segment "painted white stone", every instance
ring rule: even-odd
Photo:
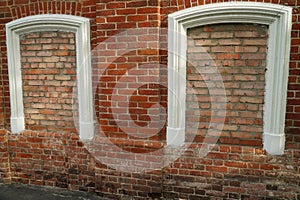
[[[186,78],[186,53],[187,29],[205,25],[229,23],[252,23],[266,25],[269,27],[269,33],[267,57],[266,85],[265,89],[264,108],[264,119],[263,136],[264,148],[270,154],[279,155],[284,153],[285,138],[284,134],[286,107],[286,99],[288,79],[290,42],[292,8],[280,5],[267,3],[249,2],[238,2],[217,3],[189,8],[173,13],[168,16],[168,79],[168,86],[169,90],[168,97],[168,114],[167,143],[171,145],[178,145],[172,141],[178,141],[172,137],[178,137],[178,130],[185,130],[185,123],[180,120],[185,120],[185,107],[186,83],[181,79],[176,79],[178,73]],[[179,105],[178,107],[178,99],[182,100]],[[180,134],[185,134],[185,131],[180,131]],[[183,139],[184,135],[179,137]]]
[[[11,129],[12,133],[19,133],[25,129],[24,120],[24,111],[22,85],[21,65],[20,54],[20,35],[33,32],[50,31],[54,31],[58,30],[65,31],[74,32],[76,36],[76,55],[77,77],[78,94],[79,114],[79,128],[80,138],[85,139],[90,139],[94,136],[93,107],[93,103],[91,71],[90,50],[90,30],[89,19],[76,16],[56,14],[46,14],[44,15],[36,15],[23,18],[10,22],[6,24],[6,30],[8,62],[10,92],[11,112]]]

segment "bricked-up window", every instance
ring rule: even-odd
[[[195,141],[202,142],[207,133],[211,119],[212,116],[212,110],[216,111],[220,108],[214,107],[211,103],[211,98],[218,98],[218,83],[207,85],[204,80],[213,80],[216,75],[209,70],[210,67],[216,67],[223,80],[227,100],[226,111],[226,119],[219,139],[219,143],[262,146],[263,118],[263,111],[265,80],[267,37],[268,26],[253,24],[219,24],[192,28],[187,31],[188,39],[187,56],[188,60],[187,71],[187,104],[186,122],[187,137],[189,132],[197,132]],[[192,119],[200,115],[200,121],[197,123]],[[199,103],[195,107],[195,100]]]
[[[169,80],[168,83],[169,90],[168,95],[168,116],[167,139],[168,144],[177,146],[185,143],[185,113],[186,81],[180,80],[178,74],[186,78],[186,71],[187,29],[202,26],[213,24],[240,23],[255,24],[259,24],[268,26],[267,58],[265,83],[263,127],[263,147],[269,154],[280,155],[284,153],[285,145],[285,124],[286,102],[288,79],[288,74],[292,13],[292,8],[287,6],[278,5],[266,3],[248,2],[237,2],[233,4],[229,3],[219,3],[200,6],[182,10],[171,14],[168,17],[168,69],[173,69],[168,71]],[[178,102],[183,102],[184,106],[179,106]],[[224,92],[223,100],[226,96]],[[214,145],[209,145],[209,149]],[[217,125],[216,121],[213,125]],[[215,78],[221,78],[217,76]]]
[[[21,61],[21,65],[23,85],[23,94],[25,121],[25,129],[49,131],[56,131],[75,132],[75,116],[73,116],[73,108],[77,107],[76,98],[72,95],[76,94],[76,57],[75,34],[71,32],[54,31],[46,32],[36,32],[20,36]]]
[[[76,112],[78,112],[78,130],[79,134],[82,139],[90,139],[94,136],[93,103],[91,68],[91,61],[89,56],[91,51],[90,44],[90,20],[87,18],[70,15],[56,14],[44,14],[40,15],[35,15],[22,18],[12,21],[6,24],[6,38],[7,48],[10,103],[10,119],[11,131],[14,135],[25,130],[25,120],[23,94],[23,85],[21,64],[21,47],[20,36],[35,32],[44,32],[53,31],[70,32],[74,33],[72,37],[73,43],[76,44],[76,56],[72,53],[65,55],[57,55],[62,52],[51,52],[57,54],[55,59],[71,62],[66,57],[73,56],[71,63],[76,63],[76,80],[77,90],[76,96],[78,100],[78,108]],[[69,75],[75,77],[73,73],[67,72],[63,75],[60,69],[55,69],[59,71],[56,75],[56,81],[62,83],[68,79],[65,75]],[[38,57],[44,57],[50,67],[55,60],[50,60],[54,58],[38,55],[35,59],[41,59]],[[69,90],[69,84],[61,90]],[[42,39],[38,42],[42,43]],[[71,77],[70,80],[75,81]],[[55,88],[59,88],[58,84]],[[52,40],[50,37],[48,40]],[[70,91],[65,92],[69,93]]]

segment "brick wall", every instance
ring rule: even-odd
[[[299,135],[300,131],[299,122],[300,118],[299,113],[299,105],[300,101],[299,92],[300,85],[299,84],[299,58],[300,60],[299,53],[299,32],[300,30],[298,17],[299,19],[298,5],[295,5],[291,2],[289,2],[289,5],[294,7],[293,16],[293,25],[291,35],[292,40],[291,41],[290,62],[289,69],[290,67],[289,76],[289,81],[287,99],[287,105],[286,110],[287,108],[286,121],[286,149],[292,149],[295,157],[299,158],[300,152],[300,137]]]
[[[95,160],[87,152],[82,141],[79,140],[78,134],[72,133],[33,131],[27,130],[18,135],[11,135],[9,141],[10,166],[11,172],[11,177],[13,182],[18,182],[27,184],[44,185],[86,191],[95,191]]]
[[[39,32],[21,36],[20,40],[23,89],[23,97],[26,129],[44,131],[53,131],[76,132],[75,124],[79,121],[76,120],[77,107],[76,70],[76,54],[74,33],[60,32]]]
[[[1,143],[0,148],[0,178],[0,182],[9,182],[10,180],[10,169],[9,164],[8,145],[7,141],[8,137],[8,133],[4,128],[4,106],[3,96],[4,96],[3,92],[4,92],[3,88],[3,84],[2,79],[3,81],[3,75],[1,75],[1,82],[0,86],[1,90],[0,101],[0,107],[1,111],[0,112],[1,117],[0,124],[1,128],[0,133],[0,139]],[[2,65],[2,59],[0,62]]]
[[[166,162],[174,156],[179,154],[171,149],[162,149],[165,142],[165,125],[167,101],[167,75],[166,71],[167,57],[167,14],[190,7],[204,4],[204,1],[90,1],[86,0],[72,1],[26,1],[18,0],[0,2],[1,88],[0,107],[2,127],[7,129],[0,132],[0,154],[2,163],[0,167],[0,179],[32,184],[45,185],[95,192],[99,195],[116,199],[132,198],[139,199],[162,197],[168,198],[205,199],[216,198],[223,199],[263,199],[267,197],[275,199],[299,199],[299,157],[300,153],[299,126],[299,80],[298,76],[299,48],[299,5],[296,1],[272,2],[293,6],[293,24],[286,129],[287,140],[285,154],[281,156],[268,156],[262,149],[261,141],[264,72],[267,28],[255,25],[234,25],[198,27],[188,32],[194,39],[188,51],[190,58],[197,58],[188,66],[188,109],[188,120],[200,113],[200,126],[190,123],[188,127],[192,133],[197,133],[194,143],[174,162]],[[67,98],[56,98],[58,105],[62,107],[72,100],[70,91],[74,82],[74,67],[66,74],[66,65],[62,68],[50,68],[59,74],[47,74],[44,68],[34,68],[39,61],[31,62],[30,59],[42,59],[41,66],[53,67],[51,59],[64,59],[67,55],[53,55],[60,53],[60,49],[42,49],[48,45],[41,42],[51,40],[51,46],[61,46],[61,43],[54,43],[54,39],[65,39],[65,33],[70,43],[74,36],[67,33],[51,32],[51,39],[40,33],[32,33],[22,38],[22,64],[25,113],[27,130],[17,135],[10,135],[9,130],[10,109],[4,23],[26,16],[46,13],[53,13],[83,16],[91,19],[91,44],[93,52],[94,86],[97,90],[95,97],[95,107],[98,125],[95,138],[87,144],[80,140],[69,115],[72,107],[57,108],[34,108],[37,104],[32,101],[52,101],[52,93],[39,90],[41,85],[48,84],[55,90],[65,90],[66,93],[56,91],[55,95],[66,96]],[[218,143],[206,157],[201,158],[202,141],[210,120],[212,104],[207,95],[209,91],[195,70],[202,70],[200,66],[211,60],[197,60],[202,54],[199,50],[198,45],[203,45],[215,62],[223,78],[228,98],[225,126]],[[74,44],[69,44],[68,56],[74,58]],[[45,120],[40,117],[47,119],[56,119],[62,116],[63,124],[56,124],[58,120]],[[199,108],[191,101],[195,97],[200,101]],[[41,46],[40,50],[28,50],[33,45]],[[149,127],[151,116],[154,124]],[[55,88],[48,76],[53,78]],[[43,51],[51,54],[42,56]],[[127,103],[130,109],[124,111]],[[125,134],[133,127],[131,134]],[[44,94],[46,98],[36,98]],[[63,82],[69,85],[62,87]],[[33,85],[38,87],[29,89]],[[204,73],[205,77],[211,76]]]
[[[99,178],[98,192],[112,198],[129,198],[133,196],[140,199],[161,196],[161,186],[162,180],[161,171],[163,152],[161,148],[165,140],[165,120],[160,120],[166,117],[164,110],[161,106],[161,95],[166,91],[160,84],[159,42],[159,25],[160,21],[158,1],[142,1],[111,1],[107,2],[101,1],[97,4],[97,16],[96,20],[99,40],[98,46],[93,50],[93,54],[102,55],[97,57],[98,76],[94,78],[97,85],[97,92],[95,98],[96,112],[101,134],[97,133],[95,140],[86,146],[103,163],[119,171],[98,169],[96,173]]]
[[[99,107],[96,107],[96,113],[102,130],[110,137],[112,142],[118,145],[138,147],[144,145],[145,138],[155,143],[163,139],[164,135],[158,134],[165,124],[160,121],[163,114],[159,106],[160,102],[161,87],[158,83],[160,82],[160,71],[158,46],[159,30],[159,18],[157,1],[127,1],[124,2],[112,1],[98,3],[97,22],[97,28],[99,32],[99,45],[93,51],[99,55],[98,66],[101,70],[100,76],[97,80],[97,93],[95,101]],[[137,141],[140,145],[133,145],[137,139],[133,137],[140,137],[144,139]]]
[[[0,139],[1,143],[0,148],[0,182],[3,183],[8,183],[11,181],[10,170],[9,154],[8,147],[8,136],[9,132],[3,129],[1,129],[0,132]]]
[[[262,149],[262,122],[264,98],[264,82],[267,36],[267,27],[259,25],[228,24],[199,27],[188,30],[188,60],[189,64],[187,70],[187,125],[188,137],[196,137],[187,152],[169,167],[165,169],[164,196],[170,198],[197,199],[215,197],[223,199],[229,198],[236,199],[258,199],[266,197],[295,199],[299,193],[297,175],[299,162],[297,158],[292,158],[293,152],[288,152],[283,156],[268,156]],[[216,66],[222,77],[227,98],[225,123],[217,143],[209,154],[203,158],[204,144],[204,138],[217,136],[209,132],[211,121],[217,121],[218,115],[213,116],[212,112],[221,108],[213,107],[212,101],[219,96],[219,90],[218,81],[212,81],[216,84],[210,84],[209,80],[215,80],[215,70],[208,70]],[[196,118],[200,115],[200,119]]]
[[[144,196],[148,194],[161,193],[160,185],[161,181],[160,171],[148,174],[135,174],[139,171],[144,171],[161,170],[163,152],[161,148],[165,141],[165,110],[161,105],[161,94],[165,92],[164,87],[160,85],[160,73],[159,52],[158,48],[159,44],[159,13],[159,8],[156,1],[126,1],[122,2],[118,1],[102,2],[98,2],[97,25],[99,40],[99,44],[92,52],[97,55],[97,64],[95,68],[99,70],[96,77],[94,77],[97,92],[95,97],[96,113],[100,131],[97,134],[95,139],[88,145],[88,149],[94,153],[103,163],[113,168],[122,169],[131,173],[121,175],[127,178],[117,182],[108,176],[103,175],[112,187],[110,189],[117,193],[120,191],[127,195],[132,194]],[[128,180],[133,183],[135,189],[129,189]],[[104,188],[103,192],[108,193]],[[147,181],[143,181],[144,176]]]
[[[1,64],[1,85],[0,107],[1,113],[1,127],[6,129],[1,131],[1,142],[0,146],[1,158],[1,164],[0,168],[1,174],[1,181],[9,181],[13,175],[13,181],[35,184],[42,184],[61,187],[68,187],[71,189],[76,189],[87,190],[87,187],[94,187],[92,181],[84,177],[82,182],[78,183],[78,176],[82,177],[93,176],[93,171],[83,172],[89,164],[81,164],[85,167],[78,167],[79,163],[87,163],[82,160],[87,156],[87,152],[77,155],[81,150],[76,150],[76,145],[82,147],[82,143],[79,142],[77,134],[70,139],[70,135],[65,136],[55,133],[39,134],[34,133],[28,141],[27,138],[31,133],[24,133],[25,137],[21,136],[11,135],[8,130],[10,129],[10,98],[9,89],[6,45],[5,28],[6,23],[19,18],[32,15],[43,14],[64,14],[81,16],[86,17],[91,19],[91,36],[92,46],[96,44],[96,10],[95,1],[60,1],[2,1],[0,4],[0,23],[1,27],[0,32]],[[75,159],[73,167],[69,164],[58,164],[57,160],[50,163],[48,155],[55,154],[49,148],[55,148],[56,154],[59,150],[64,155],[68,150],[61,150],[64,148],[56,146],[56,147],[49,145],[53,140],[59,137],[63,140],[58,140],[57,144],[63,145],[67,143],[66,140],[71,140],[68,146],[71,159]],[[53,169],[49,170],[50,174],[44,174],[41,165]],[[37,163],[37,158],[39,158],[38,167],[31,168],[31,166]],[[64,127],[63,131],[70,132],[70,128]],[[29,169],[32,175],[24,175]],[[65,167],[54,167],[55,164]],[[44,130],[48,129],[50,126],[43,128]],[[67,158],[63,163],[69,162]],[[17,153],[21,150],[24,154]],[[13,169],[13,173],[10,173],[10,169]],[[62,162],[61,156],[58,160]],[[42,144],[41,141],[47,141]],[[92,163],[94,161],[87,159]],[[93,170],[93,167],[88,168]],[[32,125],[30,128],[34,129]],[[36,174],[37,168],[39,170]],[[21,162],[24,162],[23,166]],[[64,175],[65,171],[67,175]]]

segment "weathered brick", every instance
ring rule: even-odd
[[[240,102],[245,103],[251,103],[258,104],[263,103],[263,98],[259,98],[247,97],[241,97]]]
[[[52,52],[50,51],[38,51],[37,54],[38,57],[43,56],[52,56]]]
[[[223,166],[206,166],[206,170],[208,171],[219,172],[227,173],[228,172],[228,168]]]
[[[211,38],[219,38],[217,39],[224,38],[232,38],[233,37],[233,33],[231,32],[212,32],[211,34]]]
[[[257,76],[255,75],[249,75],[245,74],[247,75],[236,75],[234,76],[234,80],[239,81],[256,81],[257,80]]]
[[[56,64],[62,57],[69,56],[69,52],[76,50],[73,45],[68,44],[63,46],[59,44],[43,44],[45,43],[49,43],[50,40],[56,42],[66,42],[68,36],[70,38],[74,37],[73,33],[62,34],[59,32],[43,32],[39,38],[39,35],[35,35],[36,46],[40,47],[33,50],[40,50],[36,52],[36,57],[28,57],[27,62],[24,66],[34,67],[36,69],[30,69],[26,71],[27,75],[22,77],[30,81],[24,81],[24,90],[28,91],[27,95],[24,99],[25,107],[29,112],[24,111],[29,114],[31,127],[32,130],[61,130],[60,126],[65,126],[72,127],[73,123],[66,121],[58,126],[54,129],[50,126],[56,125],[56,122],[46,121],[44,120],[60,120],[60,116],[70,116],[69,112],[59,112],[59,109],[63,109],[61,104],[72,101],[67,100],[73,97],[72,96],[68,97],[61,94],[62,90],[63,92],[71,90],[67,88],[60,89],[57,87],[67,87],[67,85],[74,86],[74,83],[68,84],[67,83],[61,84],[61,81],[67,82],[72,82],[71,76],[67,74],[61,75],[63,71],[65,72],[74,74],[74,69],[64,70],[66,69],[61,68],[61,64],[57,65]],[[30,46],[27,42],[23,42],[23,46],[21,48],[24,56],[30,55],[26,53]],[[59,99],[53,99],[53,97],[59,98],[64,96],[64,101],[60,101]],[[22,39],[27,41],[27,36],[32,38],[31,33]],[[31,61],[40,62],[37,66]],[[60,47],[64,47],[64,50],[59,50]],[[36,126],[39,122],[42,126]],[[72,62],[73,68],[76,65]],[[37,104],[33,104],[33,102],[38,102]],[[70,49],[65,49],[70,46]],[[33,86],[35,87],[28,87]],[[54,92],[59,91],[61,92]]]
[[[234,47],[228,46],[215,46],[217,47],[212,47],[211,50],[213,52],[234,52]]]
[[[235,48],[235,52],[257,52],[259,48],[254,46],[236,46]]]
[[[228,53],[226,54],[219,54],[217,55],[217,59],[222,59],[220,60],[225,59],[230,59],[228,60],[232,59],[236,59],[235,60],[240,58],[240,55],[235,53],[235,54]]]
[[[250,38],[254,38],[259,37],[259,35],[257,31],[238,31],[234,33],[235,37]]]
[[[26,58],[26,61],[32,63],[37,62],[41,62],[44,60],[40,57],[30,57]]]
[[[241,58],[242,59],[249,59],[260,60],[264,60],[265,58],[265,54],[251,54],[247,53],[249,54],[243,54]]]
[[[49,63],[48,62],[52,63],[56,63],[59,62],[60,58],[61,57],[50,56],[52,57],[43,57],[43,62]]]
[[[243,44],[246,45],[266,45],[267,44],[267,40],[263,39],[254,39],[256,40],[252,39],[254,40],[248,39],[247,39],[243,41]]]
[[[220,39],[219,42],[220,45],[240,45],[241,44],[241,40],[239,39]]]
[[[207,39],[203,40],[198,39],[194,41],[195,45],[198,46],[213,46],[218,45],[218,41],[216,40]]]

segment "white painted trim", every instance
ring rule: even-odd
[[[185,128],[177,128],[167,127],[167,141],[169,145],[180,146],[185,143]]]
[[[186,53],[187,29],[194,27],[206,25],[228,23],[252,23],[269,25],[269,33],[267,59],[266,86],[264,110],[264,129],[263,127],[264,148],[270,154],[279,155],[284,153],[284,131],[286,107],[286,100],[289,66],[289,61],[292,8],[285,6],[267,3],[249,2],[236,2],[218,3],[194,7],[176,12],[168,16],[168,72],[168,86],[169,90],[168,97],[168,126],[167,131],[168,144],[172,144],[173,138],[176,135],[170,130],[185,129],[185,124],[178,119],[185,119],[185,102],[180,102],[182,106],[178,106],[176,99],[185,99],[186,93],[186,86],[183,88],[178,86],[186,85],[180,80],[176,80],[177,74],[180,74],[186,78],[186,63],[180,58],[186,58]]]
[[[279,155],[283,154],[285,147],[285,134],[276,134],[268,133],[264,132],[263,137],[264,145],[264,149],[266,149],[268,153],[272,154],[273,155]]]
[[[12,133],[19,133],[25,129],[24,120],[24,110],[22,88],[21,61],[20,56],[20,35],[32,32],[49,31],[60,30],[74,32],[76,36],[76,57],[77,77],[78,93],[79,115],[79,128],[80,138],[85,139],[89,139],[93,137],[94,133],[93,110],[93,100],[91,74],[91,63],[89,55],[90,53],[90,30],[89,19],[76,16],[56,14],[46,14],[44,15],[36,15],[23,18],[10,22],[6,24],[6,35],[7,41],[8,63],[10,91],[11,111],[11,129]]]

